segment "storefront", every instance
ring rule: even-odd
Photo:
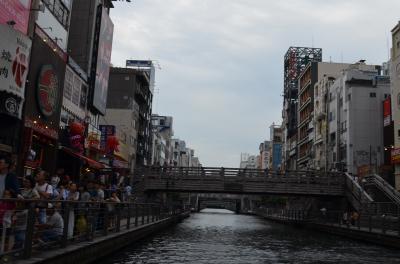
[[[59,126],[64,79],[66,67],[67,56],[45,32],[36,25],[32,48],[32,54],[26,89],[26,102],[24,112],[23,147],[21,151],[21,156],[24,175],[30,175],[34,169],[41,168],[51,173],[55,173],[56,167],[59,133]]]

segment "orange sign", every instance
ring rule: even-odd
[[[391,152],[391,163],[394,164],[399,164],[400,162],[400,148],[394,148],[396,149],[392,149]]]

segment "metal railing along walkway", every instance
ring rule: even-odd
[[[0,257],[4,262],[13,259],[27,259],[44,251],[53,250],[86,241],[92,241],[99,237],[105,237],[110,234],[126,231],[164,219],[182,213],[184,209],[179,205],[165,207],[159,204],[149,203],[114,202],[87,202],[52,200],[32,200],[10,199],[0,199],[0,218],[3,222],[0,228],[1,234]]]

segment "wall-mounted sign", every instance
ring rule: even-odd
[[[0,24],[15,23],[13,27],[17,30],[25,34],[27,34],[28,25],[29,21],[29,17],[31,4],[31,0],[0,0]]]
[[[101,130],[100,144],[100,148],[104,151],[106,151],[107,147],[107,140],[108,136],[112,136],[115,135],[116,129],[114,125],[100,125],[99,128],[100,132]]]
[[[113,33],[114,26],[105,8],[99,7],[98,13],[100,14],[97,19],[101,19],[100,23],[100,27],[98,35],[98,49],[93,51],[96,53],[97,51],[97,63],[95,66],[95,76],[93,98],[92,104],[100,113],[105,114],[106,105],[107,101],[108,83],[110,67]]]
[[[38,77],[37,86],[37,97],[39,109],[42,114],[47,117],[51,116],[55,111],[58,105],[59,80],[58,79],[57,74],[54,68],[51,64],[46,64],[48,65],[43,65],[41,69]]]
[[[0,25],[0,34],[1,38],[0,45],[0,91],[7,93],[9,98],[15,98],[11,95],[14,95],[22,100],[16,100],[11,99],[7,101],[7,105],[8,113],[12,113],[11,115],[21,118],[21,107],[18,105],[23,102],[25,91],[25,85],[28,72],[28,66],[31,47],[31,40],[20,32],[16,31],[7,25]]]
[[[0,92],[0,113],[6,114],[14,117],[21,118],[22,99],[12,94],[1,91]]]
[[[392,149],[391,152],[391,163],[394,164],[399,164],[400,162],[400,148],[394,148],[396,149]]]
[[[383,113],[384,127],[389,126],[391,123],[391,98],[389,97],[383,101]]]

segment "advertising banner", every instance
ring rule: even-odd
[[[108,83],[110,67],[112,44],[114,26],[104,7],[101,11],[101,20],[99,36],[98,51],[97,58],[96,73],[94,87],[93,101],[93,105],[100,113],[105,114],[107,99]]]
[[[386,99],[385,99],[383,103],[383,113],[384,127],[389,126],[391,123],[391,99],[390,97]]]
[[[4,109],[8,109],[7,113],[13,116],[21,118],[22,112],[21,114],[22,107],[19,107],[23,101],[25,92],[25,85],[28,72],[30,49],[31,51],[31,41],[28,37],[17,31],[7,25],[0,25],[0,33],[1,37],[0,46],[0,91],[9,94],[10,99],[4,102]],[[17,97],[11,100],[11,95],[15,95]]]
[[[31,0],[0,0],[0,24],[14,23],[13,28],[25,34],[27,34],[31,4]]]
[[[400,162],[400,148],[394,148],[396,149],[392,149],[391,152],[391,163],[394,164],[399,164]]]

